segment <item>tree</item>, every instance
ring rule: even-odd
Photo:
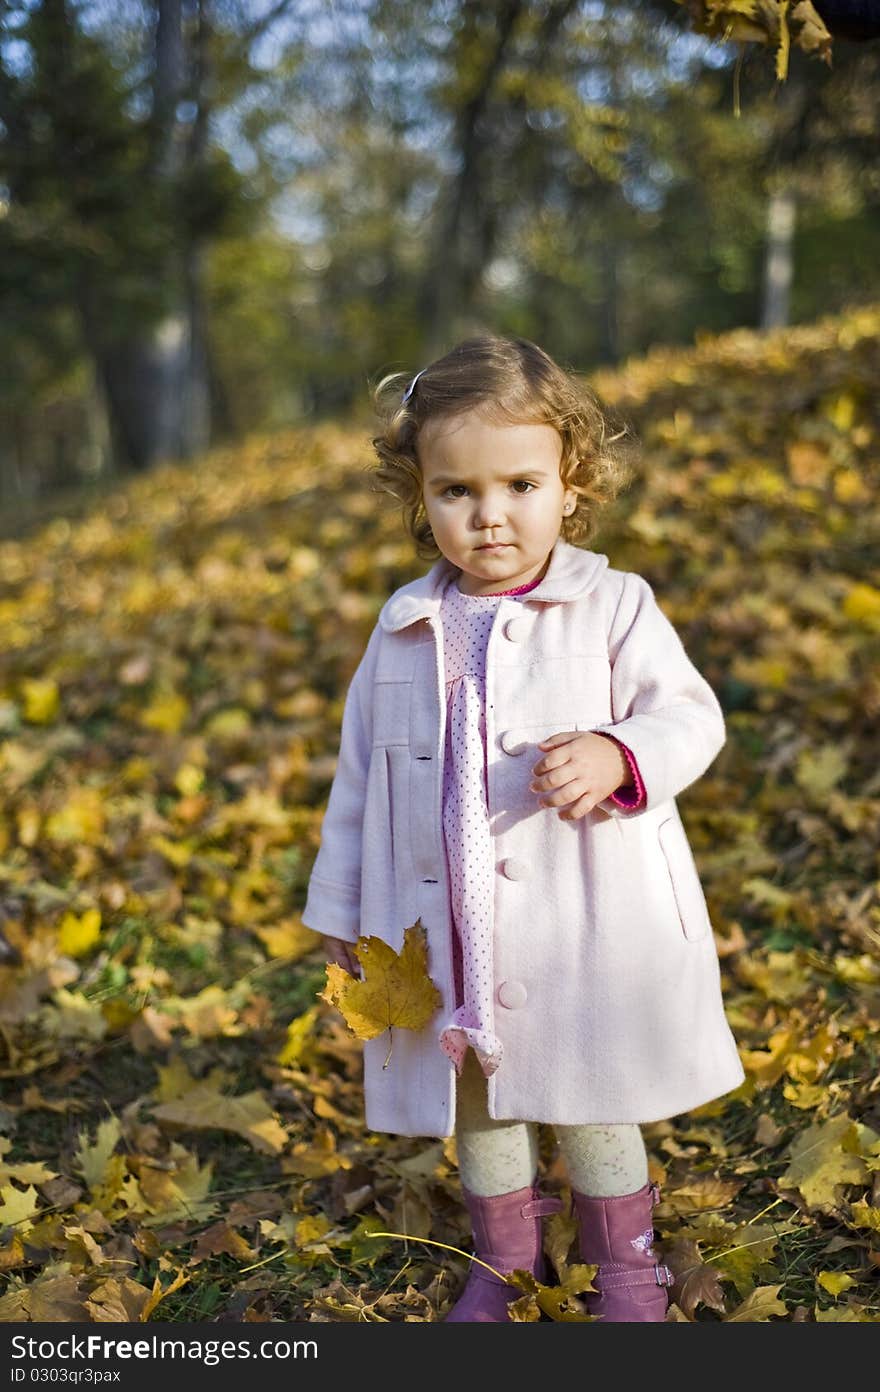
[[[114,63],[106,44],[83,27],[84,6],[76,0],[40,0],[31,10],[2,10],[3,32],[27,48],[28,65],[14,69],[0,54],[0,114],[5,130],[0,156],[9,209],[1,227],[8,293],[24,301],[37,288],[69,307],[107,412],[114,463],[119,468],[144,469],[164,456],[189,456],[206,447],[211,438],[209,370],[201,263],[206,242],[251,216],[239,176],[225,151],[208,141],[216,94],[217,63],[226,49],[212,22],[211,0],[197,0],[185,14],[182,0],[158,0],[149,15],[150,60],[142,80]]]

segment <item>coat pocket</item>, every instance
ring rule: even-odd
[[[401,681],[373,681],[373,744],[381,746],[410,745],[410,720],[412,679]]]
[[[703,938],[712,930],[699,875],[685,830],[677,818],[671,817],[658,824],[658,837],[670,878],[683,933],[689,941],[695,941]]]

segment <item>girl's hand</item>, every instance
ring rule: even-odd
[[[631,770],[623,752],[612,738],[600,734],[570,731],[556,733],[539,743],[538,747],[548,751],[533,767],[534,780],[529,786],[531,791],[539,793],[539,806],[566,808],[559,813],[560,819],[574,820],[584,816],[598,803],[625,784],[633,782]]]
[[[359,964],[353,952],[354,944],[338,938],[323,935],[323,944],[329,962],[335,963],[355,978],[359,976]]]

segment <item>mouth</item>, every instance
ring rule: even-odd
[[[478,550],[491,550],[493,551],[503,549],[509,544],[505,543],[492,543],[490,544],[485,544],[477,547]]]

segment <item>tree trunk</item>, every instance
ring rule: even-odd
[[[210,399],[205,342],[204,249],[195,237],[189,237],[181,251],[172,250],[160,270],[171,290],[171,309],[152,327],[121,342],[109,342],[101,330],[96,294],[87,294],[81,302],[87,341],[94,356],[110,414],[114,454],[134,470],[144,470],[164,459],[190,459],[208,447],[211,434]],[[207,98],[208,31],[207,0],[199,0],[197,25],[192,47],[192,83],[188,83],[181,0],[158,0],[154,49],[152,132],[152,176],[180,187],[184,170],[191,172],[203,161],[207,144],[209,109]],[[196,112],[190,141],[182,141],[177,110],[185,96],[195,104]],[[186,217],[173,218],[174,241],[186,234]]]
[[[441,351],[449,327],[460,312],[466,283],[473,284],[480,271],[477,229],[482,219],[482,203],[485,193],[482,177],[487,137],[485,118],[494,86],[507,58],[507,51],[523,7],[522,0],[502,0],[491,47],[486,55],[479,80],[457,115],[454,145],[458,160],[458,173],[436,209],[434,235],[421,296],[420,316],[424,325],[426,355],[430,357]],[[471,66],[478,32],[480,7],[478,0],[465,0],[458,42],[459,56],[466,52]]]
[[[785,326],[789,324],[791,286],[793,278],[793,243],[796,209],[794,189],[784,185],[772,189],[767,208],[767,237],[765,250],[761,328],[767,330]]]

